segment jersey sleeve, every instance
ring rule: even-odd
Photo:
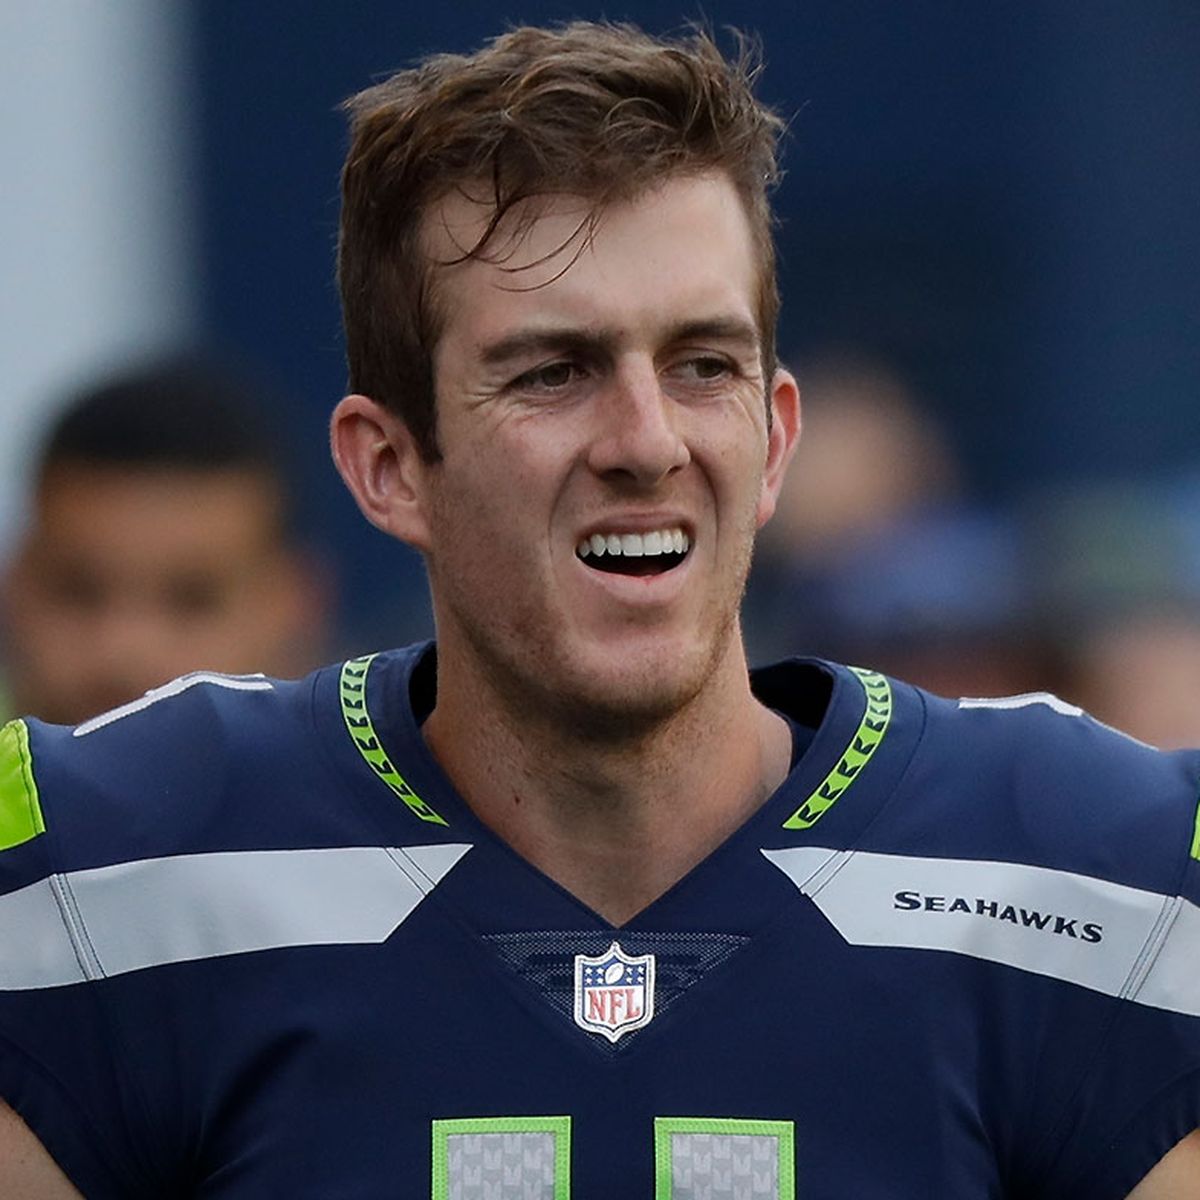
[[[148,1111],[129,1079],[129,1051],[113,1022],[104,989],[109,985],[89,970],[86,930],[73,920],[70,876],[56,859],[57,801],[41,787],[28,724],[11,722],[0,734],[0,1096],[19,1114],[83,1195],[92,1200],[164,1195],[163,1182],[146,1159]],[[32,739],[42,743],[37,752],[51,754],[60,732],[41,726]]]
[[[1197,806],[1196,759],[1183,755],[1170,757],[1188,781],[1169,822],[1163,822],[1162,836],[1181,848],[1174,861],[1183,860],[1163,898],[1157,923],[1131,968],[1124,995],[1115,1001],[1108,1034],[1059,1121],[1051,1183],[1044,1195],[1073,1200],[1122,1200],[1171,1148],[1200,1125],[1200,810]]]

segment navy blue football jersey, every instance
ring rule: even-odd
[[[814,733],[784,784],[730,839],[631,922],[614,928],[496,839],[456,794],[423,743],[419,719],[433,705],[434,651],[422,647],[351,661],[296,683],[196,673],[73,730],[18,721],[0,738],[0,1089],[88,1199],[313,1197],[325,1200],[994,1200],[1119,1200],[1200,1118],[1200,756],[1162,753],[1114,733],[1051,696],[945,701],[868,671],[796,659],[755,673],[758,697]]]

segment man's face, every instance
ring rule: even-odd
[[[722,176],[678,178],[635,200],[605,209],[590,243],[578,236],[588,206],[575,196],[552,197],[510,217],[491,244],[491,261],[471,260],[437,270],[436,297],[445,320],[434,358],[441,461],[419,466],[423,527],[414,538],[427,555],[443,662],[462,663],[514,703],[624,726],[661,718],[687,702],[731,655],[742,661],[737,614],[756,528],[770,513],[795,430],[795,383],[782,371],[768,387],[763,378],[755,308],[756,268],[749,225],[735,190]],[[487,212],[464,195],[454,195],[432,214],[426,225],[427,248],[444,263],[475,242]],[[765,413],[768,399],[791,413],[769,437]]]
[[[305,618],[296,569],[279,542],[277,499],[270,484],[250,472],[128,469],[70,463],[51,468],[36,499],[34,522],[7,580],[8,683],[19,710],[70,724],[130,700],[180,674],[197,669],[238,672],[287,670],[284,654],[294,649]]]

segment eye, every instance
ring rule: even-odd
[[[680,361],[672,368],[671,373],[684,382],[697,383],[709,383],[729,379],[735,372],[735,367],[731,360],[724,356],[713,354],[698,354]]]
[[[515,389],[526,391],[558,391],[568,386],[584,374],[583,369],[576,363],[569,360],[556,360],[523,373],[513,380],[510,386]]]
[[[723,377],[731,372],[731,365],[726,359],[716,356],[700,356],[689,361],[688,365],[696,377],[700,379],[714,379]]]

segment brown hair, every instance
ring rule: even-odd
[[[673,40],[654,38],[629,25],[574,22],[557,29],[518,28],[498,37],[472,56],[438,55],[348,99],[352,140],[343,172],[338,264],[351,390],[367,394],[403,418],[427,459],[438,459],[432,357],[440,329],[430,263],[421,246],[422,220],[435,203],[455,189],[483,183],[494,211],[482,237],[463,257],[481,257],[504,215],[523,200],[549,191],[575,193],[593,201],[588,231],[605,205],[636,196],[671,175],[713,170],[726,173],[745,204],[759,258],[758,317],[768,380],[774,368],[774,333],[778,307],[768,190],[778,177],[775,147],[783,122],[752,96],[758,61],[746,39],[738,37],[738,58],[729,61],[702,29]]]

